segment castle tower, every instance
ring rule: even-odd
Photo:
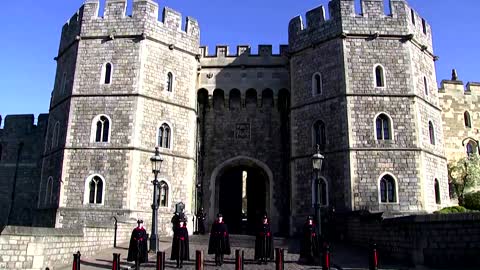
[[[479,131],[479,123],[478,116],[475,112],[479,111],[479,97],[480,83],[476,82],[468,82],[465,89],[463,81],[458,80],[458,78],[453,77],[452,80],[442,80],[439,92],[440,105],[442,109],[443,127],[445,137],[450,139],[445,144],[445,151],[449,162],[454,163],[460,159],[465,157],[469,154],[477,152],[479,148],[477,144]]]
[[[171,228],[170,220],[176,203],[183,202],[187,213],[192,213],[193,195],[195,176],[195,133],[190,131],[196,129],[196,96],[195,87],[199,41],[199,26],[193,18],[186,18],[186,26],[182,30],[182,16],[170,8],[163,9],[163,21],[158,21],[158,4],[151,0],[134,0],[131,16],[126,14],[127,0],[106,0],[103,18],[98,16],[99,0],[87,0],[78,12],[63,28],[59,52],[55,87],[52,98],[45,156],[42,173],[42,184],[52,177],[55,183],[52,191],[42,188],[39,207],[45,209],[45,214],[55,215],[55,227],[73,227],[91,223],[100,224],[110,224],[113,216],[121,220],[141,218],[150,226],[153,190],[150,158],[158,145],[164,159],[159,176],[161,183],[159,201],[159,233],[168,234]],[[41,205],[44,201],[53,201],[48,205]],[[51,200],[42,196],[54,196]]]
[[[217,46],[214,54],[209,54],[207,48],[201,47],[200,61],[201,67],[198,80],[199,126],[198,134],[199,146],[199,202],[209,215],[208,223],[213,222],[216,213],[222,212],[232,234],[253,233],[265,212],[272,221],[272,230],[282,234],[288,234],[289,216],[289,181],[288,177],[289,145],[289,82],[288,59],[286,55],[286,46],[280,46],[280,54],[273,54],[271,45],[259,45],[257,54],[252,53],[248,45],[237,46],[236,52],[229,53],[229,46]]]
[[[314,145],[319,143],[325,156],[322,181],[328,202],[322,203],[340,210],[365,210],[396,213],[431,211],[449,203],[448,185],[441,116],[436,88],[436,79],[430,26],[403,0],[390,0],[391,14],[385,14],[383,0],[361,0],[361,14],[356,14],[354,0],[331,0],[328,9],[330,19],[326,18],[325,9],[321,6],[306,13],[307,27],[300,16],[291,20],[289,27],[289,47],[291,55],[290,64],[292,89],[291,122],[291,156],[292,196],[295,200],[292,211],[293,220],[304,220],[297,218],[311,213],[311,200],[300,195],[310,193],[312,174],[310,157],[314,152]]]

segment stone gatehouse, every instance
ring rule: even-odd
[[[247,233],[260,214],[267,212],[272,218],[275,231],[284,235],[295,234],[307,215],[312,214],[313,179],[311,157],[318,145],[325,158],[319,186],[323,211],[367,210],[395,215],[433,211],[449,204],[448,184],[441,108],[439,102],[430,25],[403,0],[391,0],[391,14],[384,14],[383,0],[362,0],[362,13],[357,15],[353,0],[330,0],[328,7],[318,7],[306,12],[306,25],[300,16],[293,18],[288,25],[289,43],[281,46],[278,54],[272,54],[272,45],[260,45],[257,54],[251,54],[249,46],[238,46],[232,54],[227,46],[217,46],[214,53],[200,46],[200,27],[195,19],[188,17],[183,28],[181,14],[169,8],[163,8],[163,19],[158,21],[159,5],[151,0],[133,0],[132,15],[125,14],[127,0],[107,0],[103,17],[99,17],[99,0],[88,0],[63,28],[57,59],[57,69],[43,145],[35,149],[41,156],[41,164],[32,178],[37,203],[32,208],[32,225],[79,228],[95,223],[110,224],[112,216],[127,220],[141,218],[150,223],[153,188],[150,160],[157,145],[164,159],[160,173],[159,220],[161,234],[170,234],[172,213],[176,203],[183,202],[190,219],[199,207],[204,207],[210,224],[217,212],[222,211],[234,233]],[[0,132],[3,149],[14,149]],[[2,200],[9,202],[8,196],[2,196]]]

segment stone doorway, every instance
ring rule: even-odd
[[[238,165],[227,169],[218,175],[217,181],[218,185],[218,209],[223,215],[226,223],[228,224],[230,233],[235,234],[253,234],[257,223],[265,212],[269,213],[270,194],[269,189],[269,178],[266,172],[262,169],[258,167],[243,165]]]

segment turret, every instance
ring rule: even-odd
[[[154,0],[133,0],[132,13],[127,15],[127,0],[105,0],[103,16],[99,14],[100,0],[86,0],[83,5],[63,28],[61,42],[57,58],[57,72],[49,119],[48,138],[41,180],[61,179],[65,185],[55,187],[60,195],[54,199],[63,218],[56,221],[58,227],[80,226],[92,221],[109,223],[102,211],[93,211],[102,205],[107,209],[116,209],[110,216],[123,212],[136,217],[143,214],[137,212],[149,206],[153,186],[142,180],[150,178],[149,159],[157,145],[164,157],[161,186],[170,192],[162,203],[159,219],[171,218],[169,210],[173,203],[182,201],[191,214],[193,207],[191,197],[195,173],[195,134],[188,131],[196,128],[196,115],[195,85],[197,76],[200,30],[197,21],[189,16],[183,21],[181,13],[167,7],[161,10]],[[101,184],[105,189],[100,195],[90,198],[90,181]],[[162,234],[168,234],[170,227],[164,226],[159,229]],[[83,210],[71,212],[72,207]],[[175,167],[182,168],[178,170],[169,170]]]
[[[361,9],[358,14],[355,9],[355,0],[330,0],[328,7],[329,19],[326,18],[326,12],[323,6],[315,8],[307,12],[306,17],[307,21],[305,26],[301,16],[297,16],[290,21],[289,28],[289,41],[291,49],[295,51],[335,37],[350,35],[371,35],[372,37],[381,36],[403,36],[406,38],[415,40],[421,46],[426,46],[427,50],[432,51],[431,41],[432,43],[430,25],[412,9],[407,4],[405,0],[390,0],[390,6],[391,14],[385,14],[384,4],[384,0],[361,0]]]

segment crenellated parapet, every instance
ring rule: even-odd
[[[306,25],[303,21],[302,17],[298,16],[292,19],[289,25],[289,43],[290,49],[294,52],[338,37],[345,38],[349,36],[374,39],[381,37],[393,38],[402,38],[406,40],[413,40],[424,50],[432,50],[431,28],[429,24],[423,19],[412,9],[408,5],[405,0],[390,0],[390,8],[391,14],[385,14],[384,0],[361,0],[361,10],[358,14],[355,8],[355,0],[331,0],[328,5],[328,10],[329,18],[327,19],[325,7],[321,6],[308,11],[306,15]]]
[[[59,54],[63,51],[74,42],[77,40],[80,34],[81,26],[81,19],[84,13],[84,7],[82,6],[64,25],[62,28],[61,39],[59,49]]]
[[[70,20],[65,25],[62,30],[62,38],[59,55],[76,40],[101,38],[108,40],[112,40],[116,38],[131,38],[140,40],[147,39],[157,41],[166,45],[193,53],[198,51],[200,31],[198,23],[194,18],[187,17],[183,25],[181,13],[172,9],[165,7],[162,12],[161,20],[159,20],[159,6],[154,0],[133,0],[132,15],[127,15],[127,0],[105,0],[103,18],[99,14],[100,0],[85,0],[84,4]]]
[[[299,15],[290,20],[288,34],[289,32],[289,47],[291,52],[295,52],[316,44],[320,42],[325,41],[340,35],[342,33],[341,20],[340,21],[341,15],[336,13],[341,12],[339,5],[341,2],[331,1],[328,8],[330,13],[330,19],[326,19],[325,7],[320,6],[307,12],[306,19],[306,24],[304,24],[302,17]]]
[[[480,97],[480,82],[469,82],[465,85],[463,81],[455,80],[442,80],[441,82],[441,86],[439,89],[440,96],[457,95],[465,95],[470,96],[472,95]]]
[[[288,45],[280,45],[278,54],[274,54],[272,45],[258,45],[258,54],[252,54],[250,45],[240,45],[236,47],[236,53],[230,53],[230,48],[226,45],[217,45],[214,54],[210,54],[207,46],[200,47],[200,63],[202,67],[220,67],[224,66],[235,67],[240,67],[244,68],[252,66],[256,67],[263,66],[284,66],[288,64],[288,60],[287,56],[288,52]]]
[[[41,114],[38,116],[38,120],[35,125],[35,118],[33,114],[29,114],[27,115],[7,115],[4,119],[0,115],[0,127],[3,123],[3,128],[0,129],[0,135],[17,136],[22,136],[30,133],[37,129],[46,130],[48,122],[48,114]]]

